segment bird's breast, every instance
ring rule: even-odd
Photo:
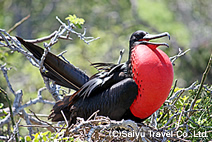
[[[133,78],[138,86],[138,93],[137,97],[134,101],[130,108],[130,109],[134,116],[138,117],[142,119],[146,118],[156,111],[165,101],[168,96],[169,93],[172,85],[173,79],[173,67],[168,56],[161,50],[159,49],[151,49],[147,47],[149,46],[143,45],[136,45],[138,46],[134,47],[131,53],[131,59]]]

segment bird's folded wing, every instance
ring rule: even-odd
[[[75,123],[76,119],[76,117],[81,117],[85,119],[86,119],[94,112],[98,110],[100,110],[99,111],[98,115],[102,115],[110,117],[112,119],[118,120],[122,119],[123,115],[129,110],[129,108],[133,102],[137,95],[138,88],[136,84],[132,78],[127,78],[119,82],[112,85],[112,86],[105,90],[101,92],[99,92],[94,95],[84,98],[78,98],[78,100],[74,102],[72,102],[73,100],[73,96],[67,96],[62,100],[58,101],[53,108],[52,112],[49,116],[49,119],[52,119],[52,121],[60,121],[64,120],[64,118],[61,113],[61,109],[62,110],[67,118],[70,122],[71,125],[71,123]]]
[[[49,51],[44,61],[44,65],[48,72],[43,73],[43,75],[50,78],[56,82],[56,84],[58,84],[75,90],[79,90],[81,86],[83,86],[89,79],[88,75],[87,75],[82,71],[71,64],[67,63],[55,55],[50,52]],[[45,50],[40,47],[32,43],[24,41],[22,38],[18,37],[16,37],[33,55],[33,56],[39,60],[40,60],[43,54],[44,51]]]

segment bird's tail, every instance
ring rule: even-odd
[[[50,78],[55,81],[55,83],[60,85],[66,87],[76,90],[79,90],[82,85],[86,83],[89,79],[89,77],[82,71],[71,64],[68,63],[64,61],[55,55],[50,52],[49,51],[44,61],[44,65],[48,72],[41,73],[45,76]],[[15,37],[33,54],[33,56],[39,60],[40,60],[44,52],[44,49],[32,43],[26,41],[19,37]]]

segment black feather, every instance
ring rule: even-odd
[[[45,59],[44,64],[45,68],[49,71],[44,73],[43,74],[43,75],[50,78],[56,82],[56,84],[58,84],[75,90],[79,90],[81,86],[85,84],[89,79],[88,75],[87,75],[82,71],[71,64],[69,64],[64,61],[50,52],[49,51]],[[24,41],[22,38],[18,37],[16,37],[38,60],[40,60],[43,54],[44,50],[40,47],[32,43]]]

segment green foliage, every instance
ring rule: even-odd
[[[174,131],[180,131],[184,132],[189,135],[183,139],[194,141],[198,141],[202,140],[204,141],[208,141],[212,139],[212,134],[210,130],[211,130],[212,126],[211,116],[212,112],[212,107],[211,103],[212,99],[211,96],[212,92],[207,89],[212,87],[211,85],[205,85],[205,87],[201,92],[201,96],[196,102],[192,111],[190,108],[191,103],[195,98],[197,92],[196,88],[195,90],[190,90],[183,92],[179,98],[175,98],[175,99],[168,103],[167,103],[160,108],[158,115],[158,120],[159,128],[165,127],[164,126],[167,122],[168,124],[166,127],[171,130]],[[206,137],[197,135],[200,133],[200,132],[204,134],[206,131]],[[175,88],[175,92],[176,92],[185,88]],[[197,133],[196,137],[193,136]],[[172,121],[168,123],[169,120],[171,120]],[[177,126],[179,128],[176,130]]]
[[[85,21],[83,18],[79,18],[74,14],[75,15],[70,15],[64,19],[68,20],[76,26],[81,29],[83,27],[80,25],[83,25]]]
[[[0,109],[2,109],[4,105],[3,103],[0,103]]]
[[[31,138],[30,136],[21,137],[20,140],[24,142],[45,142],[49,141],[48,142],[52,141],[65,142],[73,142],[74,140],[74,138],[70,137],[65,137],[64,135],[64,131],[62,131],[58,133],[53,133],[49,131],[45,131],[47,132],[39,132],[35,134],[33,134],[33,137],[35,138]]]
[[[6,57],[8,56],[8,52],[4,52],[6,51],[0,49],[0,64],[2,64],[6,62]]]

